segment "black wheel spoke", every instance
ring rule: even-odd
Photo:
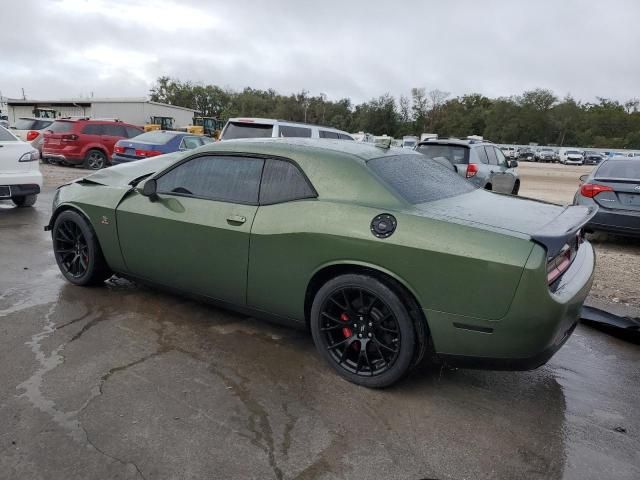
[[[346,344],[346,346],[345,350],[350,346],[353,341],[352,337],[349,337],[345,339],[334,344],[329,346],[326,350],[333,350],[341,346]]]
[[[59,224],[54,232],[54,252],[63,270],[68,274],[74,277],[80,277],[87,272],[89,265],[89,248],[83,232],[81,226],[70,219]]]
[[[385,332],[392,333],[397,333],[397,330],[388,328],[382,325],[378,325],[378,328],[383,331]]]
[[[332,322],[339,324],[342,326],[343,326],[347,323],[343,321],[342,321],[337,318],[336,318],[325,311],[324,311],[320,314]]]
[[[374,341],[378,346],[383,348],[384,349],[393,353],[397,353],[399,351],[388,346],[383,343],[381,343],[378,339],[374,339]]]
[[[319,330],[324,331],[331,331],[333,330],[345,328],[345,325],[334,325],[332,326],[327,327],[323,327]]]

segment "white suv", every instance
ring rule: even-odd
[[[279,120],[259,118],[230,118],[222,131],[220,138],[222,140],[226,140],[248,138],[270,138],[291,137],[314,138],[349,140],[353,141],[354,139],[349,133],[329,127],[325,127],[316,125]]]
[[[26,207],[34,205],[43,183],[43,179],[39,169],[39,152],[29,143],[22,141],[12,133],[4,127],[0,127],[0,200],[12,200],[17,207]]]

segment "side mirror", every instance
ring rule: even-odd
[[[512,160],[508,162],[508,167],[510,168],[514,168],[518,167],[518,161],[516,160]]]
[[[579,179],[582,183],[586,182],[589,175],[588,174],[584,174],[580,176]]]
[[[157,193],[157,181],[154,179],[150,179],[145,182],[141,193],[152,201],[154,201],[158,198]]]

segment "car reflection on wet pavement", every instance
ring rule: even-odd
[[[308,334],[248,318],[171,294],[116,279],[103,288],[81,288],[65,283],[54,262],[48,234],[41,229],[48,219],[52,190],[41,195],[35,209],[0,208],[0,343],[0,478],[191,478],[408,479],[519,478],[640,479],[640,416],[637,412],[640,395],[640,350],[636,346],[581,325],[549,364],[533,372],[491,372],[421,368],[394,388],[378,391],[361,388],[340,379],[318,356]]]

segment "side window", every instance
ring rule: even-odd
[[[309,128],[293,126],[285,125],[279,125],[279,137],[296,137],[311,138],[311,129]]]
[[[257,204],[260,182],[264,160],[255,158],[212,156],[200,156],[179,165],[157,179],[157,189],[159,193],[171,193],[233,203],[252,204]]]
[[[350,136],[350,135],[339,133],[339,138],[342,140],[347,140],[354,141],[353,137]]]
[[[120,137],[126,137],[126,131],[123,125],[116,125],[106,124],[102,126],[105,132],[104,135]]]
[[[340,137],[338,133],[336,132],[329,131],[325,130],[319,130],[319,136],[320,138],[333,139],[339,139]]]
[[[481,163],[487,164],[489,163],[489,159],[486,152],[484,147],[479,147],[477,148],[473,148],[472,151],[475,152],[478,159]]]
[[[298,168],[293,164],[287,161],[272,159],[267,159],[265,165],[260,192],[260,205],[279,203],[306,198],[314,198],[316,195]]]
[[[131,127],[125,127],[126,133],[128,138],[132,138],[137,136],[143,133],[143,131],[137,128]]]
[[[103,125],[99,124],[88,124],[83,127],[82,132],[83,134],[90,135],[101,135],[105,134],[104,132]]]
[[[180,148],[189,150],[197,148],[202,145],[199,138],[197,137],[189,137],[185,136],[182,140]]]
[[[507,164],[506,158],[504,154],[500,149],[494,148],[497,159],[497,164],[506,167],[506,162]]]
[[[498,164],[498,160],[495,151],[494,147],[489,146],[485,146],[484,148],[488,157],[490,166],[491,165],[496,165]]]

